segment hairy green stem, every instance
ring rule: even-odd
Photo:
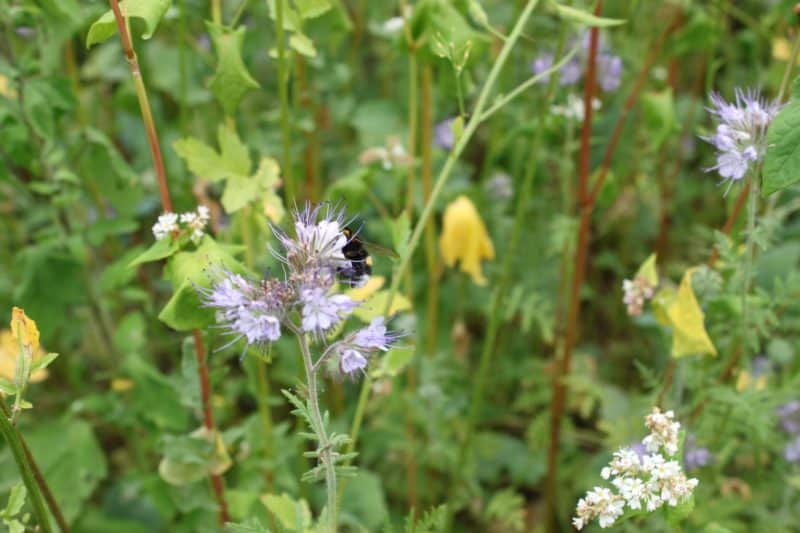
[[[9,420],[4,414],[0,414],[0,431],[8,444],[11,452],[18,467],[22,478],[27,490],[37,521],[39,529],[44,533],[51,533],[52,531],[43,498],[38,485],[24,448],[16,431]]]
[[[337,484],[335,468],[333,462],[332,451],[320,409],[319,404],[316,369],[311,356],[306,336],[302,332],[298,332],[297,336],[303,358],[308,390],[308,404],[311,415],[312,428],[317,437],[319,458],[324,467],[326,484],[328,531],[334,533],[337,529]]]
[[[295,204],[295,185],[293,177],[291,154],[291,135],[289,119],[288,75],[284,29],[284,0],[275,0],[275,20],[278,80],[280,115],[283,159],[282,164],[282,172],[286,205],[290,207]]]
[[[750,324],[748,295],[753,273],[753,267],[755,252],[755,234],[758,205],[760,165],[751,177],[747,208],[747,223],[746,230],[747,236],[746,243],[745,260],[743,268],[743,274],[741,300],[742,312],[742,329],[741,333],[744,339],[742,346],[742,355],[745,356],[745,362],[750,348]]]

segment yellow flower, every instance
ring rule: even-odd
[[[33,353],[40,349],[39,342],[39,332],[35,322],[27,316],[22,308],[13,307],[12,312],[12,317],[10,325],[13,339],[21,343],[23,347]]]
[[[10,329],[4,329],[0,331],[0,377],[13,381],[15,377],[16,368],[19,352],[19,342]],[[42,369],[33,373],[30,378],[30,382],[38,382],[43,380],[47,377],[48,373],[46,369]],[[33,354],[33,364],[46,355],[44,351],[39,347]]]
[[[444,214],[442,234],[440,240],[440,250],[445,263],[449,267],[453,267],[458,260],[460,270],[470,275],[475,283],[479,285],[486,285],[487,281],[483,276],[481,269],[481,260],[485,259],[490,260],[495,258],[494,248],[483,222],[473,203],[463,194],[447,206]]]

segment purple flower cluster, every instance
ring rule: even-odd
[[[777,411],[780,426],[786,433],[790,435],[792,440],[784,447],[784,456],[787,461],[794,462],[800,462],[800,400],[794,399],[780,406]]]
[[[600,39],[598,45],[598,53],[596,61],[597,69],[597,78],[599,85],[604,92],[612,92],[620,87],[623,68],[621,57],[612,54],[603,39]],[[559,69],[559,85],[564,86],[575,85],[581,81],[583,74],[583,66],[586,62],[590,46],[590,34],[587,32],[582,39],[580,51]],[[550,52],[545,52],[533,60],[531,64],[531,69],[534,74],[538,75],[551,68],[554,63],[554,55]],[[549,81],[549,76],[544,76],[540,82],[545,83]],[[568,48],[574,47],[574,41]]]
[[[691,471],[706,466],[714,461],[714,456],[707,448],[698,446],[695,437],[692,435],[687,435],[684,444],[683,463],[686,471]]]
[[[234,338],[229,345],[241,339],[246,341],[247,346],[264,344],[275,341],[280,337],[283,327],[299,335],[308,335],[321,341],[353,312],[358,303],[348,296],[334,292],[337,272],[349,264],[342,251],[348,240],[343,231],[345,224],[343,210],[308,206],[302,211],[295,211],[293,215],[295,235],[291,236],[273,227],[273,231],[283,251],[272,250],[273,254],[284,263],[286,275],[283,280],[272,277],[258,281],[250,280],[241,275],[221,269],[212,274],[211,288],[199,289],[204,306],[217,310],[217,320]],[[387,332],[382,317],[352,334],[326,352],[339,354],[339,366],[343,372],[351,374],[366,367],[368,356],[378,350],[386,351],[398,336]]]
[[[708,109],[718,121],[715,135],[703,138],[718,150],[716,165],[707,169],[707,171],[716,170],[723,179],[732,183],[743,178],[752,164],[761,160],[766,152],[767,146],[767,128],[782,106],[776,101],[768,101],[761,98],[758,91],[735,89],[735,102],[727,102],[718,94],[714,93],[710,95],[712,106]]]

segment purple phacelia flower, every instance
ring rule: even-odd
[[[434,129],[434,145],[444,150],[448,151],[452,149],[455,143],[454,133],[453,135],[452,127],[455,117],[450,117],[438,123]]]
[[[777,410],[777,414],[779,418],[779,422],[782,429],[786,432],[793,435],[800,433],[800,400],[793,400],[780,406]]]
[[[387,329],[384,323],[384,318],[381,316],[373,319],[369,325],[356,333],[352,343],[360,348],[369,349],[376,349],[386,351],[389,349],[389,345],[395,340],[396,335],[387,333]]]
[[[334,326],[342,319],[351,313],[358,304],[345,294],[327,294],[325,289],[318,287],[302,289],[300,297],[302,305],[302,320],[301,324],[303,331],[320,335]]]
[[[698,446],[693,435],[688,435],[685,440],[684,447],[683,463],[686,470],[689,471],[706,466],[714,461],[714,456],[707,448]]]
[[[787,461],[794,462],[800,462],[800,436],[788,443],[784,449],[784,456]]]
[[[357,350],[352,348],[344,348],[341,352],[339,362],[342,373],[351,374],[351,375],[358,371],[363,371],[366,367],[368,363],[367,358]]]
[[[766,152],[767,146],[767,128],[782,106],[776,101],[768,101],[761,98],[758,91],[735,89],[735,102],[729,103],[716,93],[710,95],[712,106],[706,109],[719,121],[714,136],[702,138],[718,149],[717,163],[705,171],[716,170],[722,178],[730,184],[743,178],[752,164],[761,160]]]
[[[623,67],[621,57],[612,54],[604,39],[601,37],[598,42],[597,69],[597,77],[600,88],[605,92],[612,92],[620,87]],[[559,85],[564,86],[574,85],[580,82],[583,77],[585,65],[587,61],[590,47],[590,33],[586,32],[580,39],[581,43],[581,48],[578,53],[563,65],[559,70]],[[552,52],[544,52],[532,61],[531,70],[536,75],[541,74],[552,67],[554,63],[554,57]],[[567,48],[573,48],[577,43],[577,39],[573,39]],[[549,81],[549,76],[544,76],[539,83],[545,83]]]

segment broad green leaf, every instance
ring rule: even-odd
[[[576,8],[560,4],[553,3],[552,5],[559,16],[565,20],[592,27],[606,27],[624,24],[625,20],[600,17],[594,15]]]
[[[365,531],[380,531],[382,526],[388,518],[388,511],[383,483],[379,476],[366,470],[359,469],[354,478],[345,485],[341,502],[342,513],[356,517]]]
[[[107,474],[106,458],[89,424],[81,419],[68,416],[60,419],[40,420],[33,426],[26,428],[25,437],[28,446],[63,513],[68,522],[72,522],[79,516],[100,482]],[[8,488],[19,481],[19,472],[6,446],[0,454],[0,485]]]
[[[380,364],[376,370],[372,373],[374,378],[387,377],[394,377],[403,371],[413,358],[414,352],[413,347],[391,348],[385,355],[380,357]]]
[[[671,353],[672,357],[678,358],[689,355],[709,355],[716,356],[717,352],[708,335],[704,323],[704,316],[693,290],[691,279],[697,268],[691,268],[685,273],[678,290],[675,300],[665,311],[673,329],[673,340]]]
[[[121,12],[126,19],[139,18],[144,22],[145,30],[140,36],[144,39],[149,39],[155,31],[161,19],[171,5],[171,0],[124,0],[119,3]],[[87,48],[96,43],[103,42],[116,33],[117,29],[116,21],[112,9],[108,11],[92,24],[87,35],[86,42]]]
[[[221,154],[222,159],[229,165],[232,172],[236,174],[246,175],[249,174],[252,164],[247,146],[242,142],[234,128],[226,126],[220,125],[217,130]]]
[[[217,67],[208,87],[219,101],[227,115],[233,115],[245,94],[251,90],[259,87],[258,83],[250,74],[241,57],[243,43],[246,29],[243,25],[234,30],[215,24],[207,23],[208,30],[215,47],[217,58]]]
[[[650,285],[654,287],[658,285],[658,276],[656,266],[656,260],[657,258],[655,253],[653,253],[645,260],[636,272],[635,278],[644,278]]]
[[[40,359],[34,361],[31,367],[31,373],[35,373],[48,367],[59,355],[58,353],[49,353]]]
[[[763,183],[762,196],[767,196],[779,190],[790,186],[800,181],[800,100],[791,100],[777,115],[770,124],[767,137],[769,147],[765,157],[763,169]]]
[[[246,523],[235,523],[229,522],[225,524],[225,533],[272,533],[272,531],[266,528],[255,518],[251,517]]]
[[[128,264],[128,268],[132,268],[144,263],[157,261],[171,256],[180,249],[179,241],[171,238],[164,238],[156,241],[145,251]]]
[[[121,178],[132,184],[138,182],[139,178],[138,174],[128,164],[108,137],[102,131],[88,126],[85,130],[86,138],[92,143],[103,148],[108,156],[111,166],[115,173]]]
[[[310,531],[312,522],[311,515],[308,504],[305,500],[296,500],[286,493],[282,493],[280,496],[272,494],[267,494],[261,497],[261,501],[278,521],[282,527],[289,531],[305,532]]]
[[[205,236],[196,250],[179,252],[171,257],[165,269],[165,277],[171,281],[173,289],[173,295],[158,315],[159,319],[173,329],[181,331],[204,327],[214,323],[215,319],[213,309],[202,306],[197,289],[210,287],[210,282],[208,269],[223,268],[236,273],[246,274],[246,268],[235,259],[209,236]]]
[[[220,202],[228,213],[232,213],[242,208],[257,197],[259,190],[259,184],[255,179],[245,176],[230,176],[226,181],[226,187]]]

